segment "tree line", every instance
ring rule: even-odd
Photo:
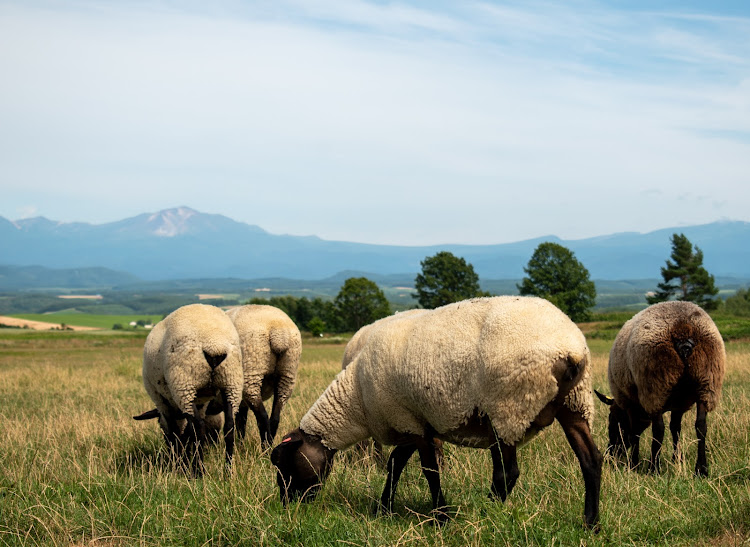
[[[333,301],[292,297],[253,298],[247,303],[275,305],[285,311],[300,327],[317,335],[323,332],[352,332],[376,320],[391,314],[392,310],[382,290],[372,281],[364,277],[348,278]],[[521,295],[537,296],[549,300],[577,322],[588,320],[596,301],[596,289],[588,271],[569,249],[557,243],[543,242],[536,248],[524,270],[526,275],[516,287]],[[672,253],[661,270],[662,282],[646,297],[649,304],[667,300],[684,300],[694,302],[708,311],[715,310],[720,303],[714,277],[703,268],[703,252],[682,234],[672,234]],[[443,251],[422,260],[420,273],[416,276],[414,297],[422,308],[431,309],[464,299],[491,295],[480,288],[479,277],[471,264],[447,251]],[[728,299],[724,307],[731,313],[750,316],[750,292],[741,289],[735,296]]]

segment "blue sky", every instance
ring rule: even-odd
[[[39,215],[55,220],[102,223],[182,205],[258,225],[271,232],[384,244],[501,243],[552,234],[572,240],[622,231],[648,231],[727,219],[750,221],[750,3],[744,1],[396,2],[344,0],[244,2],[240,1],[0,1],[0,215],[12,220]]]

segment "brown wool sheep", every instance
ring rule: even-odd
[[[653,436],[650,465],[650,471],[660,472],[660,453],[664,435],[663,413],[671,411],[670,428],[674,447],[673,462],[679,458],[678,444],[683,414],[696,403],[698,408],[695,425],[698,441],[698,453],[695,469],[696,476],[708,476],[708,467],[706,453],[706,415],[715,408],[720,395],[725,366],[725,347],[717,327],[705,311],[693,303],[680,301],[670,301],[653,305],[639,312],[622,327],[612,346],[609,359],[608,376],[612,399],[597,392],[597,397],[610,406],[608,451],[617,456],[624,455],[630,448],[630,466],[635,467],[639,462],[639,435],[651,424]]]

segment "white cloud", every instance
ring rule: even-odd
[[[251,222],[278,233],[315,233],[324,237],[386,243],[499,242],[552,233],[569,238],[626,230],[649,230],[680,222],[709,222],[720,216],[747,219],[746,175],[750,170],[747,135],[750,130],[750,50],[746,19],[673,13],[615,11],[600,3],[581,2],[574,5],[476,2],[429,9],[408,4],[334,0],[315,3],[293,1],[272,3],[166,4],[157,9],[141,3],[40,5],[6,4],[0,7],[0,69],[7,84],[0,87],[0,173],[5,197],[0,215],[12,215],[24,203],[37,203],[40,213],[54,219],[103,221],[181,204]],[[710,195],[712,204],[672,199],[679,194]],[[662,193],[659,203],[641,193],[656,190]],[[30,198],[41,193],[55,197],[45,201]]]

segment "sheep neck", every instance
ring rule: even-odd
[[[300,427],[304,432],[319,436],[326,447],[341,450],[371,436],[364,414],[361,395],[356,375],[357,365],[356,360],[340,372],[301,420]]]

